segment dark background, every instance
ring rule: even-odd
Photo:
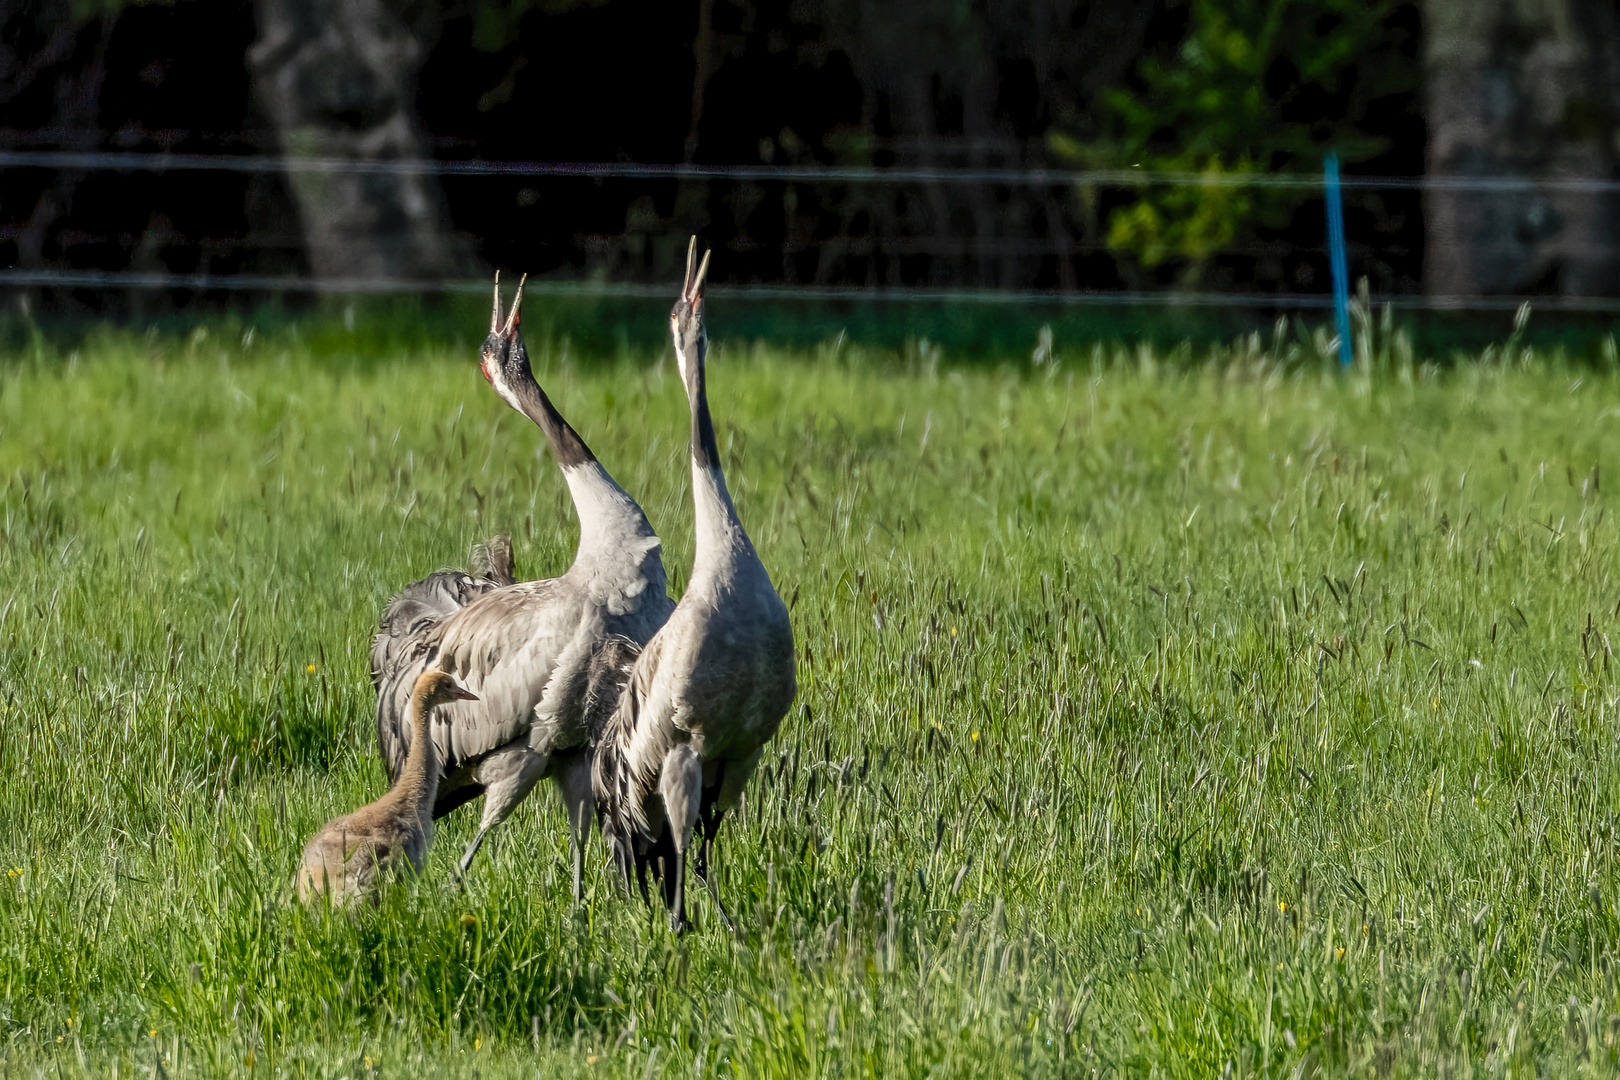
[[[1420,178],[1446,175],[1615,177],[1615,4],[1570,0],[1581,39],[1572,44],[1502,0],[1367,4],[1336,0],[917,2],[696,0],[674,3],[573,0],[449,3],[316,0],[37,3],[0,0],[0,148],[553,162],[615,162],[963,169],[1127,169],[1320,175],[1324,153],[1337,150],[1349,175]],[[1315,295],[1328,291],[1323,200],[1318,192],[1101,186],[493,176],[353,179],[303,187],[277,172],[82,170],[13,166],[0,171],[0,270],[255,274],[323,281],[468,279],[498,265],[567,280],[667,281],[694,231],[718,249],[716,281],[791,286]],[[1533,189],[1496,200],[1395,189],[1346,193],[1352,272],[1380,295],[1605,297],[1620,291],[1609,240],[1620,218],[1610,192],[1579,202]],[[32,288],[31,301],[82,310],[229,302],[229,291]],[[1481,113],[1482,87],[1509,105]],[[1443,57],[1475,55],[1465,71]]]

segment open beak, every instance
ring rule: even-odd
[[[702,292],[712,250],[706,251],[694,274],[694,264],[696,260],[696,246],[697,238],[694,234],[690,241],[682,294],[683,299],[690,303],[695,303],[702,298]]]
[[[504,328],[501,332],[503,337],[510,339],[517,329],[520,321],[520,307],[527,277],[525,273],[520,279],[519,285],[511,305]]]
[[[495,277],[490,334],[510,338],[520,323],[520,309],[524,287],[527,277],[526,273],[522,276],[511,307],[507,313],[503,325],[499,278],[499,270]]]

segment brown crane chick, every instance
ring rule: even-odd
[[[409,752],[395,784],[382,798],[327,823],[305,846],[295,884],[300,901],[313,905],[325,894],[335,908],[370,893],[388,877],[397,875],[408,863],[413,872],[420,872],[434,837],[433,811],[439,780],[439,769],[430,732],[434,707],[458,700],[479,700],[445,671],[429,670],[417,677],[410,700],[411,738]]]

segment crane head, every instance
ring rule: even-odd
[[[480,370],[487,381],[513,408],[520,408],[513,390],[525,380],[533,381],[529,361],[519,330],[521,301],[526,274],[521,280],[510,309],[503,320],[498,271],[495,280],[492,318],[489,334],[481,347]]]
[[[711,252],[705,252],[700,265],[696,263],[696,247],[697,239],[694,235],[690,242],[682,291],[671,312],[671,329],[677,361],[683,380],[690,386],[693,376],[703,363],[706,354],[707,340],[703,317],[703,291]]]
[[[416,693],[422,695],[426,705],[431,706],[446,704],[456,701],[477,701],[478,697],[459,683],[451,673],[441,670],[429,670],[419,675],[415,689]]]

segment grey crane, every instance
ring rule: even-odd
[[[406,871],[420,872],[434,837],[432,810],[439,779],[433,739],[428,736],[434,707],[456,701],[478,700],[444,671],[426,671],[415,680],[409,700],[414,744],[389,792],[376,801],[330,821],[306,843],[294,883],[300,900],[311,905],[325,895],[334,907],[372,893],[383,881]]]
[[[497,283],[491,331],[481,350],[481,370],[502,399],[540,426],[567,482],[581,527],[575,560],[561,577],[513,584],[488,591],[441,618],[428,621],[422,633],[393,647],[394,665],[380,681],[377,720],[380,752],[391,776],[396,775],[410,747],[402,700],[416,673],[434,667],[455,673],[481,700],[441,706],[443,722],[434,735],[443,777],[433,814],[436,818],[483,794],[485,802],[478,832],[459,861],[464,873],[491,829],[503,822],[542,777],[556,779],[568,811],[573,847],[574,896],[581,896],[584,847],[592,821],[591,749],[583,710],[593,656],[611,635],[643,644],[663,625],[671,611],[659,540],[638,504],[617,484],[535,381],[518,327],[522,285],[503,324]]]
[[[702,844],[694,867],[729,922],[709,874],[710,847],[726,814],[737,805],[767,741],[773,736],[796,694],[793,636],[788,614],[739,519],[723,475],[706,394],[706,336],[702,307],[708,255],[694,271],[697,240],[693,237],[682,292],[670,316],[676,357],[691,409],[691,455],[696,551],[690,582],[669,620],[635,657],[617,705],[603,732],[593,767],[593,783],[601,823],[627,887],[633,871],[645,894],[647,870],[661,883],[674,930],[683,930],[687,852],[696,827],[702,825]]]

